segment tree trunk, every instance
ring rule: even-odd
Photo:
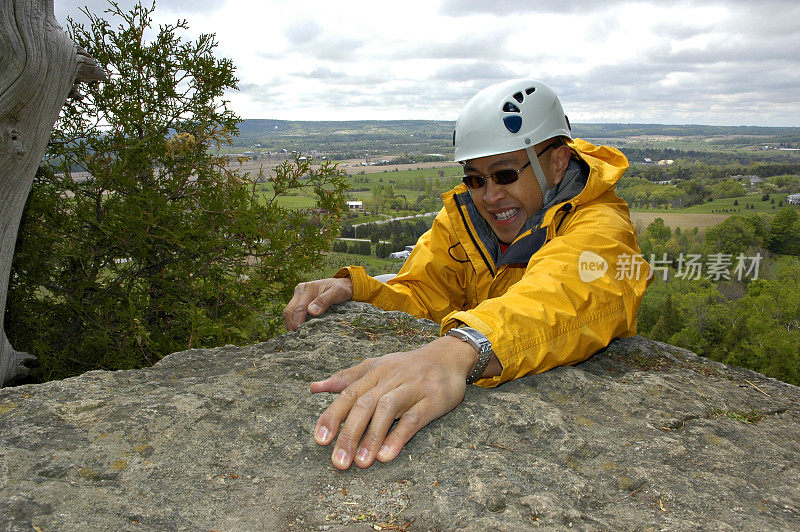
[[[12,258],[21,216],[36,170],[42,158],[53,126],[61,108],[77,81],[99,81],[106,76],[95,62],[74,44],[55,20],[52,0],[0,0],[0,336],[0,386],[9,380],[27,374],[26,362],[34,357],[15,351],[7,340],[4,328],[4,316]]]

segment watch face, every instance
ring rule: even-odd
[[[474,329],[465,327],[463,328],[451,329],[448,333],[469,343],[474,347],[479,354],[484,354],[491,351],[491,342],[480,332]]]

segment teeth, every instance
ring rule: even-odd
[[[518,210],[519,209],[512,209],[498,213],[495,213],[495,217],[500,221],[502,221],[508,219],[517,214]]]

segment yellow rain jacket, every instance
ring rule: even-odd
[[[635,335],[637,310],[649,281],[649,266],[641,258],[627,204],[615,194],[614,187],[628,167],[628,161],[620,151],[576,139],[569,144],[582,169],[586,183],[571,199],[553,204],[538,214],[541,222],[523,231],[504,253],[500,254],[497,239],[487,233],[488,224],[478,215],[464,184],[442,195],[445,207],[437,214],[431,229],[422,235],[397,276],[384,284],[367,275],[362,267],[342,268],[335,277],[351,277],[353,284],[353,300],[367,302],[386,310],[400,310],[441,323],[441,334],[462,323],[483,333],[490,341],[503,368],[501,376],[481,379],[476,384],[487,387],[554,367],[582,362],[615,338]]]

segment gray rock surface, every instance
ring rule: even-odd
[[[361,470],[354,466],[343,473],[331,467],[329,449],[316,446],[311,437],[316,418],[332,400],[329,395],[310,395],[307,384],[368,356],[412,348],[436,336],[436,327],[399,313],[383,313],[363,304],[348,303],[288,334],[259,345],[176,352],[148,370],[91,373],[63,381],[0,390],[0,529],[5,530],[259,530],[453,530],[515,530],[533,527],[611,530],[717,529],[772,530],[800,529],[800,389],[752,372],[707,361],[685,351],[638,337],[619,341],[584,363],[513,381],[490,391],[470,386],[463,404],[419,433],[395,461]]]

